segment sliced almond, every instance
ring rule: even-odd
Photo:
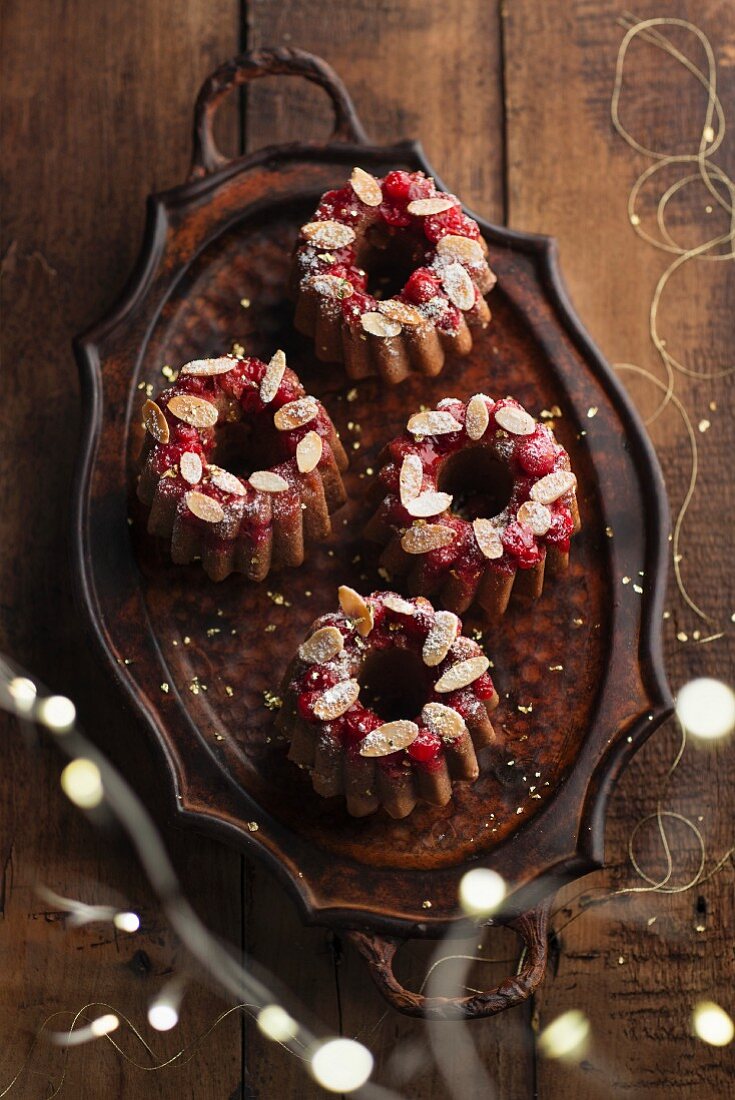
[[[396,613],[414,616],[416,609],[412,604],[398,596],[389,594],[383,597],[383,606]]]
[[[200,456],[195,452],[187,452],[182,455],[179,463],[179,467],[181,475],[189,484],[194,485],[198,483],[202,478],[203,468]]]
[[[341,632],[334,626],[326,626],[316,630],[299,648],[299,655],[301,659],[310,664],[320,663],[326,663],[336,656],[343,650],[344,642]]]
[[[459,263],[451,263],[441,271],[441,279],[442,285],[450,301],[460,310],[469,310],[474,306],[476,298],[475,286],[465,268]]]
[[[536,428],[536,422],[533,417],[522,408],[511,405],[504,405],[495,411],[495,420],[498,425],[512,434],[520,436],[532,435]]]
[[[226,373],[232,370],[237,364],[238,360],[233,357],[229,356],[225,357],[209,358],[192,361],[184,365],[180,371],[181,375],[189,375],[203,377],[210,377]]]
[[[355,167],[351,175],[350,180],[351,185],[355,193],[362,202],[371,207],[375,207],[380,205],[383,199],[382,190],[380,184],[376,178],[359,167]]]
[[[210,401],[192,395],[182,394],[173,397],[168,403],[167,408],[172,414],[185,423],[198,428],[212,427],[218,422],[218,410]]]
[[[374,311],[368,311],[361,316],[361,325],[364,331],[370,334],[378,337],[387,338],[394,337],[400,334],[402,328],[401,324],[380,312]]]
[[[373,628],[374,622],[374,612],[361,595],[349,586],[343,585],[338,588],[339,603],[343,611],[350,619],[354,620],[358,633],[363,637],[367,636]]]
[[[355,240],[356,234],[352,228],[340,222],[333,220],[314,221],[301,227],[301,233],[311,244],[317,247],[327,249],[337,249],[347,246]]]
[[[341,716],[356,702],[360,691],[360,685],[355,679],[349,679],[338,683],[327,689],[315,703],[313,709],[315,716],[322,721],[331,721]]]
[[[212,483],[218,488],[223,491],[234,495],[243,496],[248,496],[248,491],[239,478],[226,470],[216,469],[211,476]]]
[[[307,395],[283,405],[274,415],[274,424],[279,431],[287,431],[302,426],[315,418],[318,412],[319,406],[315,398]]]
[[[442,492],[428,491],[411,500],[405,506],[410,515],[419,518],[428,518],[441,514],[449,508],[453,499],[452,495]]]
[[[481,263],[484,259],[484,254],[481,245],[475,239],[457,235],[446,235],[437,242],[436,249],[437,254],[466,262],[472,264]]]
[[[490,560],[495,560],[502,557],[504,549],[498,528],[489,520],[485,518],[478,518],[473,521],[473,528],[476,540],[483,555]]]
[[[437,611],[434,622],[425,640],[422,650],[422,660],[429,667],[435,667],[444,660],[459,631],[459,618],[454,614],[447,611]]]
[[[284,352],[279,349],[274,354],[268,364],[261,381],[259,395],[262,402],[267,405],[273,400],[280,386],[286,367],[286,357]]]
[[[146,429],[158,442],[165,444],[169,442],[170,436],[170,431],[168,423],[162,410],[153,400],[146,400],[143,406],[142,412],[143,416],[143,422]]]
[[[549,505],[576,488],[577,482],[575,475],[568,471],[560,470],[543,477],[531,488],[530,493],[531,499],[545,505]]]
[[[407,424],[408,431],[413,434],[423,436],[446,434],[461,430],[461,425],[450,413],[437,410],[418,412],[410,418]]]
[[[470,399],[467,405],[465,424],[466,432],[470,439],[477,441],[485,434],[489,424],[489,412],[485,395],[477,394]]]
[[[547,533],[551,525],[552,515],[548,507],[538,501],[530,500],[522,504],[517,513],[517,520],[530,528],[533,534],[540,537]]]
[[[454,709],[437,702],[428,702],[423,708],[421,714],[422,723],[442,739],[451,741],[460,737],[468,731],[464,718]]]
[[[482,675],[489,668],[489,659],[484,656],[477,656],[457,663],[450,667],[435,684],[434,690],[439,693],[446,693],[466,687]]]
[[[414,200],[408,204],[407,209],[410,214],[420,216],[429,216],[442,213],[459,205],[457,199],[445,197],[437,196],[436,197]]]
[[[188,508],[195,516],[205,522],[213,524],[221,522],[225,517],[224,509],[218,501],[196,490],[187,492],[185,499]]]
[[[250,483],[256,490],[271,493],[277,493],[285,491],[289,489],[289,484],[283,477],[271,471],[266,470],[253,472],[248,479]]]
[[[456,536],[456,532],[452,529],[440,524],[414,524],[406,530],[401,539],[401,545],[404,551],[410,554],[423,554],[449,545]]]
[[[319,274],[306,278],[303,285],[313,289],[319,294],[331,298],[342,300],[351,297],[354,292],[354,288],[348,280],[327,274]]]
[[[399,489],[401,503],[405,506],[420,495],[423,481],[423,465],[418,455],[408,454],[404,457],[401,467],[399,478]]]
[[[410,328],[419,326],[424,323],[424,319],[419,311],[414,307],[409,304],[393,298],[378,302],[378,308],[379,312],[393,321]]]
[[[404,719],[398,719],[384,724],[366,736],[360,745],[360,755],[366,757],[381,757],[406,748],[415,741],[419,731],[419,727],[415,722]]]
[[[321,460],[323,449],[323,444],[321,436],[315,431],[312,430],[302,439],[299,442],[296,449],[296,457],[298,470],[302,473],[308,473],[314,470]]]

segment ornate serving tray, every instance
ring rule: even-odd
[[[356,163],[379,176],[398,166],[434,174],[416,142],[378,148],[367,141],[341,82],[320,59],[296,50],[264,50],[244,55],[219,69],[205,84],[197,102],[193,167],[187,183],[150,199],[145,243],[136,269],[118,306],[76,342],[84,399],[84,436],[75,497],[75,562],[80,598],[108,670],[161,751],[162,789],[179,821],[229,840],[268,863],[296,897],[306,920],[352,931],[384,991],[399,1008],[416,1013],[486,1015],[526,996],[542,977],[545,951],[545,900],[560,884],[602,864],[605,805],[620,768],[671,710],[658,637],[667,555],[667,508],[660,470],[637,413],[571,310],[557,268],[553,241],[480,222],[499,283],[489,299],[494,318],[467,358],[448,364],[437,379],[416,377],[389,391],[376,378],[352,386],[339,367],[317,364],[309,341],[295,333],[286,287],[290,250],[323,191],[342,184]],[[335,606],[340,582],[368,592],[382,586],[373,552],[360,539],[369,510],[364,493],[381,445],[401,429],[410,413],[447,395],[466,399],[477,391],[517,397],[534,415],[552,417],[578,477],[583,530],[573,543],[570,571],[547,585],[539,602],[512,601],[508,614],[483,637],[502,702],[494,718],[504,751],[472,787],[459,787],[446,808],[422,807],[400,822],[380,814],[358,821],[313,793],[308,777],[286,760],[285,745],[273,734],[273,698],[290,656],[315,616]],[[305,565],[253,585],[237,575],[215,585],[199,567],[171,566],[166,549],[148,538],[134,495],[146,385],[163,388],[162,368],[230,350],[235,343],[266,359],[280,346],[308,389],[325,403],[350,453],[349,504],[335,516],[333,538],[312,552]],[[513,921],[530,946],[523,973],[494,992],[462,1002],[427,1001],[400,988],[389,967],[396,937],[441,935],[458,919],[457,890],[462,873],[475,864],[494,868],[509,885],[501,920]],[[227,163],[214,147],[210,125],[218,103],[232,87],[269,73],[300,75],[325,87],[334,102],[336,126],[327,144],[270,147]]]

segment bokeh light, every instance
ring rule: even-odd
[[[140,919],[136,913],[124,911],[116,913],[113,918],[113,923],[119,930],[131,933],[138,931],[140,924]]]
[[[96,764],[88,758],[79,757],[68,764],[61,773],[61,785],[64,792],[73,803],[83,809],[91,809],[101,804],[104,794],[100,771]]]
[[[106,1035],[117,1029],[120,1021],[116,1015],[110,1013],[102,1016],[93,1021],[90,1026],[90,1030],[94,1036],[99,1037]]]
[[[149,1006],[147,1015],[149,1023],[155,1030],[163,1032],[173,1029],[178,1023],[179,1017],[177,1008],[174,1004],[161,1000],[155,1002]]]
[[[732,732],[735,727],[735,693],[727,684],[712,678],[698,678],[687,683],[679,690],[676,701],[676,714],[682,726],[691,734],[702,739],[713,739],[725,736]]]
[[[692,1017],[692,1025],[695,1035],[708,1044],[720,1047],[728,1045],[733,1039],[735,1032],[735,1025],[729,1014],[715,1002],[704,1001],[696,1004]]]
[[[73,727],[76,720],[76,710],[71,700],[64,696],[50,696],[39,703],[36,712],[37,719],[50,730],[58,734],[67,732]]]
[[[361,1087],[369,1078],[373,1068],[374,1060],[370,1051],[360,1043],[354,1040],[343,1038],[336,1038],[323,1043],[313,1054],[311,1063],[312,1073],[317,1082],[329,1091],[340,1093],[349,1093]]]
[[[495,871],[485,868],[474,868],[463,875],[459,888],[459,899],[464,912],[474,916],[486,916],[497,910],[506,895],[506,886],[502,877]]]
[[[25,714],[30,712],[34,706],[37,694],[37,690],[35,685],[28,677],[16,677],[8,684],[8,691],[15,705],[17,712]]]
[[[257,1024],[261,1031],[271,1040],[282,1043],[292,1040],[298,1032],[298,1025],[285,1009],[275,1003],[264,1007],[257,1016]]]
[[[561,1015],[551,1022],[541,1033],[538,1040],[538,1047],[541,1053],[547,1058],[564,1060],[578,1057],[584,1052],[590,1031],[590,1022],[586,1016],[581,1010],[571,1009]]]

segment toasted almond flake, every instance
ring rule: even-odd
[[[239,478],[226,470],[216,469],[211,476],[212,483],[218,488],[223,491],[234,495],[243,496],[248,496],[248,491]]]
[[[437,196],[436,197],[414,200],[408,204],[407,209],[410,214],[418,216],[429,216],[442,213],[459,205],[457,199],[445,197]]]
[[[307,395],[283,405],[274,415],[274,424],[279,431],[287,431],[302,426],[315,418],[318,412],[318,401],[313,397]]]
[[[388,595],[383,598],[383,603],[386,608],[400,614],[414,615],[416,610],[412,604],[398,596],[392,595]]]
[[[338,588],[339,603],[344,613],[355,622],[358,633],[363,637],[367,636],[372,629],[374,622],[373,610],[366,602],[361,595],[349,586],[343,585]]]
[[[213,427],[218,419],[218,410],[212,403],[202,398],[186,394],[174,396],[168,403],[167,408],[172,414],[185,423],[198,428]]]
[[[549,505],[576,488],[577,481],[575,475],[568,471],[558,470],[540,479],[530,490],[530,495],[533,500],[545,505]]]
[[[536,428],[536,422],[533,417],[522,408],[512,405],[505,405],[495,411],[495,421],[502,428],[515,435],[523,436],[532,435]]]
[[[498,528],[489,520],[485,518],[477,518],[473,522],[475,537],[479,547],[484,556],[490,560],[499,559],[503,554],[504,550]]]
[[[484,254],[481,245],[474,239],[457,235],[448,235],[441,238],[436,245],[436,253],[469,263],[481,263],[484,259]]]
[[[445,434],[461,430],[461,425],[450,413],[437,410],[430,410],[417,413],[411,416],[407,424],[408,431],[413,434],[424,436]]]
[[[475,305],[475,288],[471,278],[463,266],[459,263],[452,263],[442,270],[441,275],[442,285],[450,301],[460,310],[469,310]]]
[[[368,757],[381,757],[406,748],[415,741],[419,731],[419,727],[415,722],[404,719],[400,719],[385,723],[367,735],[361,743],[359,751],[361,756]]]
[[[344,643],[342,633],[335,626],[326,626],[316,630],[299,648],[299,655],[301,659],[310,664],[328,662],[336,656],[343,650]]]
[[[517,520],[530,528],[534,535],[542,536],[547,533],[551,525],[552,516],[550,511],[545,505],[530,499],[522,504],[517,513]]]
[[[275,396],[280,386],[286,367],[286,357],[284,352],[279,349],[274,354],[268,364],[260,384],[259,395],[263,404],[269,404]]]
[[[441,693],[446,693],[466,687],[482,675],[489,668],[489,659],[484,656],[477,656],[457,663],[449,668],[435,684],[434,691]]]
[[[401,467],[399,478],[399,489],[401,503],[405,506],[420,495],[423,479],[423,465],[418,455],[408,454],[404,457]]]
[[[417,523],[408,528],[401,538],[401,545],[405,552],[412,554],[423,554],[448,545],[454,540],[456,533],[453,529],[440,524],[421,524]]]
[[[184,365],[179,372],[182,375],[189,375],[203,377],[210,377],[226,373],[232,370],[237,364],[237,360],[232,357],[218,357],[192,361]]]
[[[356,234],[352,228],[334,220],[325,220],[308,223],[301,228],[302,235],[314,246],[327,249],[337,249],[347,246],[355,240]]]
[[[356,702],[360,691],[360,684],[354,678],[340,682],[327,689],[315,703],[313,709],[315,716],[322,721],[331,721],[341,716]]]
[[[435,667],[444,660],[459,631],[459,618],[454,614],[447,611],[437,611],[434,622],[424,642],[422,653],[423,662],[429,667]]]
[[[318,433],[312,430],[302,439],[299,442],[296,449],[296,457],[298,470],[302,473],[308,473],[314,470],[317,466],[322,457],[323,445],[322,439]]]
[[[453,740],[467,733],[467,727],[464,719],[456,710],[438,702],[429,702],[423,708],[421,714],[422,723],[444,740]]]
[[[411,500],[405,506],[410,515],[419,518],[428,518],[441,514],[449,508],[453,499],[452,495],[442,492],[428,491]]]
[[[250,484],[257,490],[262,492],[275,493],[283,492],[289,488],[288,482],[281,476],[271,471],[256,471],[250,475],[249,480]]]
[[[165,444],[169,442],[170,436],[170,432],[168,423],[163,412],[156,402],[149,399],[144,403],[142,411],[143,417],[143,422],[146,429],[158,442]]]
[[[469,438],[476,441],[483,437],[489,423],[489,412],[485,395],[477,394],[470,399],[467,405],[465,424],[465,428]]]
[[[181,475],[189,484],[194,485],[198,483],[202,477],[203,469],[200,456],[195,452],[186,452],[181,456],[179,467]]]
[[[196,517],[208,523],[220,523],[225,517],[225,513],[220,503],[216,500],[196,490],[187,492],[185,499],[188,508]]]
[[[350,180],[351,185],[355,193],[362,202],[371,207],[376,207],[380,205],[383,199],[381,186],[376,178],[359,167],[355,167],[351,175]]]
[[[372,335],[383,338],[387,338],[394,337],[400,334],[402,327],[400,323],[391,319],[380,312],[376,311],[368,311],[361,316],[361,325],[364,331]]]
[[[391,298],[378,302],[378,308],[379,312],[395,322],[408,327],[416,327],[424,324],[424,319],[419,311],[415,308],[407,303],[402,302],[396,299]]]
[[[318,294],[335,299],[342,300],[351,297],[354,292],[354,288],[348,280],[328,274],[319,274],[305,278],[303,285],[314,289]]]

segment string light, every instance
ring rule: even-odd
[[[113,918],[113,923],[117,929],[131,934],[137,932],[140,926],[140,918],[136,913],[128,911],[116,912]]]
[[[340,1093],[348,1093],[356,1090],[366,1083],[372,1073],[374,1062],[371,1052],[359,1042],[345,1038],[336,1038],[325,1042],[312,1054],[311,1065],[312,1074],[317,1082],[329,1091]]]
[[[459,891],[460,904],[465,912],[473,916],[486,916],[497,910],[506,895],[506,884],[502,877],[495,871],[485,868],[474,868],[464,874],[460,882]]]
[[[73,727],[76,720],[76,710],[71,700],[64,696],[50,696],[39,703],[36,712],[36,719],[53,732],[59,734],[68,733]]]
[[[565,1060],[579,1057],[584,1051],[590,1031],[590,1021],[581,1010],[573,1009],[562,1014],[549,1024],[541,1033],[538,1040],[538,1048],[545,1057],[552,1059]]]
[[[721,1047],[728,1045],[735,1035],[735,1025],[729,1014],[715,1002],[704,1001],[696,1004],[692,1017],[692,1027],[696,1036],[710,1045]]]
[[[37,690],[35,685],[29,678],[20,676],[13,679],[8,686],[8,691],[15,705],[17,711],[22,714],[30,713],[33,708],[37,694]]]
[[[120,1023],[119,1017],[111,1012],[99,1017],[83,1028],[61,1032],[51,1033],[50,1040],[57,1045],[69,1047],[81,1045],[91,1040],[105,1036],[116,1030]]]
[[[257,1024],[260,1030],[270,1039],[276,1042],[285,1043],[294,1039],[298,1032],[298,1025],[285,1009],[275,1003],[264,1007],[257,1015]]]
[[[82,809],[93,809],[102,802],[104,795],[100,771],[97,765],[90,759],[83,757],[78,757],[70,762],[63,770],[61,774],[61,785],[64,792],[73,803]]]
[[[177,1025],[179,1020],[179,1016],[177,1008],[173,1005],[165,1002],[158,1001],[149,1006],[147,1015],[149,1023],[155,1030],[163,1032],[173,1029]]]
[[[729,686],[719,680],[703,677],[691,681],[683,686],[679,691],[676,702],[676,714],[682,726],[690,733],[702,739],[715,739],[728,735],[735,727],[735,694]]]

